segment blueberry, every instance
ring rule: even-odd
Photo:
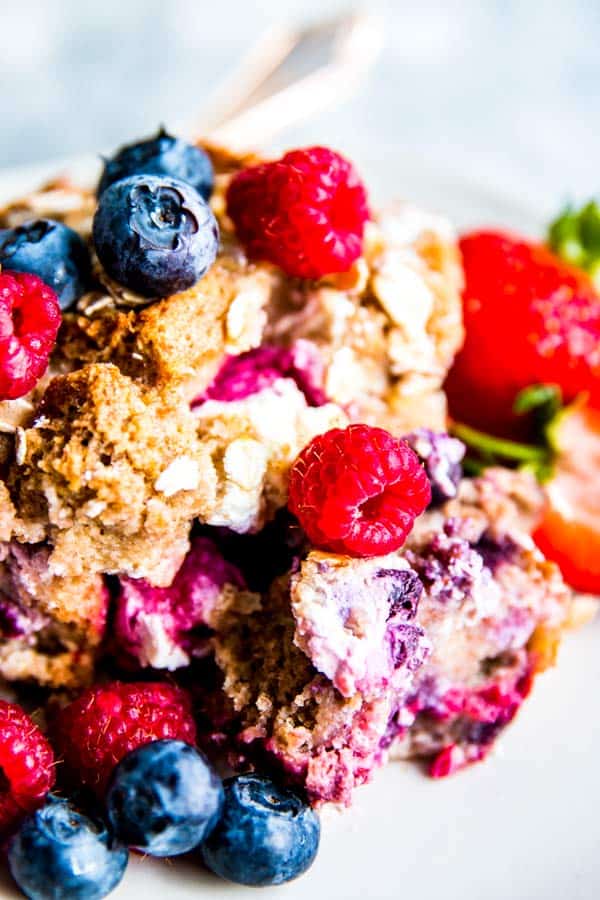
[[[90,262],[88,250],[82,238],[73,230],[62,223],[47,219],[37,219],[12,229],[0,232],[0,264],[5,268],[37,275],[54,290],[58,297],[62,309],[66,309],[76,302],[87,289],[90,275]]]
[[[202,149],[170,135],[161,129],[155,137],[123,147],[110,159],[106,161],[97,191],[98,197],[112,184],[121,179],[135,175],[153,175],[174,177],[193,186],[206,201],[210,198],[214,183],[214,175],[212,165],[208,156]]]
[[[191,287],[205,274],[215,260],[218,247],[218,226],[210,208],[195,190],[183,182],[173,178],[138,175],[116,182],[101,195],[93,224],[93,238],[99,259],[110,276],[129,289],[147,298],[167,296]]]
[[[490,532],[484,532],[476,542],[472,544],[473,549],[477,551],[482,558],[485,566],[495,573],[498,567],[503,563],[511,563],[519,553],[520,547],[509,534],[497,534]]]
[[[8,862],[13,878],[25,895],[33,900],[93,900],[107,896],[121,881],[128,861],[128,850],[115,845],[104,824],[93,820],[80,813],[66,801],[50,794],[44,806],[28,817],[8,845]]]
[[[202,755],[188,744],[174,740],[161,740],[143,746],[129,753],[116,768],[106,799],[108,817],[118,838],[124,843],[153,856],[161,857],[178,855],[189,851],[201,843],[217,822],[223,802],[223,790],[221,782]]]
[[[235,776],[226,782],[223,812],[218,824],[201,848],[203,860],[207,867],[221,877],[236,883],[259,886],[280,884],[290,881],[307,870],[314,860],[318,849],[320,834],[320,822],[315,812],[290,790],[280,788],[267,777],[253,774]]]
[[[389,607],[388,620],[398,617],[408,621],[414,619],[416,615],[419,601],[424,587],[417,574],[409,569],[395,569],[381,568],[375,573],[375,577],[389,579]]]

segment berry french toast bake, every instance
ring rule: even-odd
[[[436,777],[483,758],[527,696],[536,673],[552,662],[571,600],[556,565],[546,561],[529,536],[542,511],[542,492],[530,473],[494,467],[472,478],[463,474],[464,443],[448,435],[444,380],[463,339],[461,258],[453,230],[445,220],[404,205],[377,214],[353,165],[324,147],[295,150],[272,162],[188,144],[163,133],[122,150],[106,164],[96,191],[58,180],[0,210],[0,676],[10,683],[40,685],[47,700],[46,720],[61,783],[91,788],[103,798],[114,767],[149,743],[195,744],[247,773],[224,790],[208,779],[202,837],[214,828],[215,810],[226,810],[203,852],[208,867],[237,881],[227,856],[227,809],[262,803],[266,776],[295,789],[313,805],[350,802],[352,790],[391,756],[425,758]],[[182,749],[136,758],[136,778],[148,766],[192,766]],[[160,856],[184,851],[189,845],[145,840],[121,840]],[[23,812],[39,806],[46,788],[21,786]],[[119,766],[108,795],[132,789],[133,771]],[[106,884],[116,884],[125,863],[106,857]],[[0,811],[12,800],[18,777],[0,784]],[[54,819],[66,814],[56,796],[42,813]],[[283,879],[298,873],[311,862],[317,844]],[[45,736],[35,731],[37,752],[51,753]],[[15,843],[15,878],[26,880]],[[124,828],[122,793],[116,829]]]
[[[95,214],[93,257],[85,269],[96,202],[94,195],[59,182],[14,204],[0,214],[3,291],[8,316],[11,304],[32,312],[27,340],[58,327],[57,312],[41,307],[41,286],[29,275],[12,276],[11,271],[42,272],[64,306],[55,346],[48,337],[41,364],[22,340],[18,358],[7,355],[4,379],[12,381],[1,408],[4,575],[3,614],[7,627],[0,669],[7,677],[31,677],[56,686],[85,680],[106,619],[105,574],[145,580],[158,587],[169,587],[189,548],[190,529],[195,522],[243,533],[258,531],[286,503],[288,468],[311,437],[352,421],[369,422],[401,434],[419,425],[443,429],[446,409],[440,385],[462,337],[459,291],[462,277],[455,242],[449,225],[410,209],[369,221],[365,191],[348,163],[326,149],[300,153],[308,193],[288,202],[275,181],[272,191],[287,202],[271,244],[293,255],[294,226],[311,242],[302,263],[312,277],[289,274],[269,261],[249,257],[226,210],[240,210],[248,174],[269,179],[270,172],[246,167],[254,161],[213,154],[216,181],[211,211],[191,185],[172,187],[152,176],[148,185],[118,179]],[[328,220],[314,223],[314,235],[293,214],[310,216],[311,191],[321,190],[320,179],[340,207],[340,235],[327,234]],[[164,271],[160,258],[172,255],[181,271]],[[61,285],[52,268],[76,272]],[[263,230],[269,211],[252,211]],[[210,192],[212,179],[206,175],[200,189]],[[172,254],[178,240],[186,246]]]

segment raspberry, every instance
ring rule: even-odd
[[[162,739],[176,739],[193,745],[197,736],[188,695],[175,686],[166,683],[152,682],[129,683],[113,682],[105,685],[92,687],[56,714],[52,729],[55,748],[62,758],[70,780],[92,788],[99,796],[103,795],[116,765],[131,751],[145,744]]]
[[[311,342],[302,339],[297,341],[290,347],[279,347],[266,344],[236,356],[227,357],[214,379],[205,392],[192,403],[194,407],[209,399],[226,402],[240,400],[272,386],[279,378],[291,378],[304,395],[308,406],[323,406],[327,401],[326,395],[318,383],[322,380],[322,366]]]
[[[50,745],[40,730],[23,710],[17,705],[0,700],[0,836],[5,837],[19,822],[22,817],[42,804],[46,795],[52,787],[55,779],[54,756]]]
[[[227,192],[227,211],[235,226],[237,235],[250,257],[267,260],[281,267],[288,275],[306,278],[317,278],[330,273],[346,271],[361,254],[364,228],[369,212],[366,191],[351,163],[330,149],[318,146],[286,153],[280,160],[245,169],[233,177]]]
[[[46,370],[49,357],[54,345],[61,319],[59,302],[54,291],[37,276],[25,273],[2,271],[0,275],[0,400],[15,399],[29,392]]]
[[[207,644],[208,622],[226,584],[244,588],[244,580],[238,569],[223,558],[211,540],[196,536],[184,561],[169,587],[155,587],[144,579],[121,576],[113,629],[119,648],[140,665],[173,670],[189,664],[191,656],[200,656]]]
[[[303,450],[291,468],[289,490],[289,508],[296,515],[309,538],[317,547],[354,556],[376,556],[394,551],[403,544],[417,516],[426,508],[432,496],[429,482],[417,456],[404,441],[394,437],[384,430],[364,425],[352,425],[345,429],[334,429],[313,439]]]
[[[437,779],[449,776],[476,762],[483,760],[490,750],[490,746],[468,745],[462,745],[454,743],[447,746],[440,750],[430,763],[428,770],[430,777]]]

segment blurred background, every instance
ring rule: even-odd
[[[422,158],[441,171],[466,173],[484,183],[510,186],[513,192],[552,198],[554,207],[570,196],[591,194],[599,186],[600,132],[596,118],[600,113],[600,5],[592,0],[427,0],[409,2],[368,3],[384,22],[385,45],[377,62],[351,102],[347,102],[282,135],[278,144],[329,143],[360,158]],[[161,121],[168,124],[201,117],[207,100],[239,58],[274,21],[326,17],[348,6],[335,0],[230,0],[222,4],[197,0],[104,0],[92,3],[85,0],[0,0],[0,167],[111,149],[124,141],[151,133]]]

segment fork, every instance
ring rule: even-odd
[[[237,150],[255,149],[269,144],[280,132],[349,97],[360,83],[378,55],[382,44],[382,29],[380,20],[365,12],[350,12],[328,21],[297,27],[280,25],[271,28],[241,61],[232,74],[216,92],[199,119],[182,123],[177,132],[195,138],[201,135],[213,142]]]

